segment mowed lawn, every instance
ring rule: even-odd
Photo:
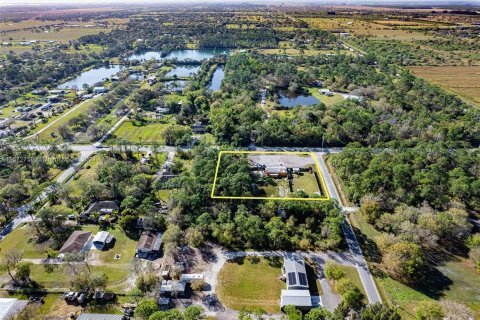
[[[409,67],[410,70],[419,77],[436,84],[439,85],[448,91],[455,93],[466,99],[474,102],[480,105],[480,66],[440,66],[430,67],[427,66],[423,67]]]
[[[167,123],[149,123],[145,125],[136,125],[131,121],[125,121],[112,135],[108,142],[112,142],[116,139],[124,139],[133,144],[147,144],[157,142],[155,143],[164,144],[165,142],[164,138],[162,137],[162,133],[169,124]]]
[[[112,265],[117,265],[119,266],[124,265],[124,267],[128,269],[129,267],[128,265],[134,257],[137,244],[137,240],[130,238],[118,227],[100,230],[99,226],[87,226],[82,228],[83,230],[92,232],[93,235],[103,230],[108,232],[115,237],[115,241],[114,246],[106,251],[94,250],[90,250],[90,255],[96,256],[96,260],[105,264]],[[120,255],[120,259],[115,259],[115,255]]]
[[[40,258],[46,258],[47,256],[45,251],[43,251],[39,248],[37,249],[34,241],[29,239],[34,236],[34,230],[32,225],[27,223],[16,228],[1,241],[0,242],[0,262],[4,258],[6,253],[10,251],[15,249],[23,252],[23,258],[33,259]]]
[[[223,304],[232,309],[239,310],[243,307],[259,307],[270,313],[277,313],[281,311],[279,305],[281,292],[286,286],[284,282],[278,279],[281,274],[281,269],[270,265],[268,260],[264,258],[259,258],[257,263],[253,263],[248,259],[244,259],[242,263],[231,262],[226,262],[218,275],[218,281],[216,290],[220,299]]]
[[[93,100],[88,100],[83,102],[76,106],[72,109],[68,109],[66,110],[56,118],[52,118],[47,124],[43,125],[39,125],[32,133],[34,133],[49,125],[50,123],[54,123],[53,124],[39,134],[37,139],[40,141],[53,141],[61,139],[58,133],[58,128],[67,123],[71,119],[81,114],[86,112],[93,104],[96,99],[91,99]],[[58,136],[56,138],[52,137],[52,133],[54,133]],[[52,122],[56,121],[55,123]]]

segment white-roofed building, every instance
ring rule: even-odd
[[[13,318],[14,316],[23,310],[28,303],[28,301],[23,300],[19,300],[15,298],[0,298],[0,320],[5,320]]]
[[[293,305],[300,309],[310,309],[312,306],[312,301],[309,290],[282,290],[281,295],[281,301],[280,306],[282,308],[288,305]]]
[[[287,290],[282,290],[281,295],[281,300],[280,304],[281,308],[287,305],[293,305],[302,310],[307,310],[312,308],[312,298],[310,294],[304,258],[300,255],[296,253],[286,253],[284,257],[284,265],[282,267],[287,286]]]
[[[108,232],[105,231],[101,231],[97,233],[93,239],[93,245],[98,249],[102,250],[105,246],[111,242],[113,238]]]

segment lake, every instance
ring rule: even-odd
[[[127,58],[129,60],[147,60],[154,59],[160,61],[167,59],[173,59],[175,58],[179,61],[184,61],[188,59],[198,61],[211,58],[219,54],[224,54],[228,52],[227,50],[201,49],[186,49],[184,50],[175,50],[171,52],[164,57],[162,57],[160,51],[149,51],[138,54],[134,54]]]
[[[312,105],[320,103],[320,102],[317,98],[312,95],[308,94],[296,94],[291,92],[287,90],[280,90],[279,93],[279,102],[281,106],[286,107],[294,107],[298,105],[306,106],[308,105]]]
[[[200,66],[178,66],[166,73],[166,77],[175,77],[173,76],[182,77],[189,77],[197,73],[200,68]]]
[[[58,86],[59,89],[81,89],[85,83],[91,86],[98,82],[104,81],[106,79],[116,74],[125,68],[121,65],[113,65],[108,67],[102,67],[91,69],[82,73],[72,80],[66,82]]]
[[[168,90],[176,91],[181,90],[186,86],[187,82],[188,81],[182,80],[178,80],[176,81],[167,81],[163,83],[165,88]]]
[[[213,74],[211,83],[209,87],[209,89],[214,90],[212,91],[218,90],[220,89],[222,81],[225,75],[223,68],[224,67],[218,67]]]

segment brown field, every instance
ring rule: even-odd
[[[82,36],[88,35],[97,34],[101,32],[107,32],[110,30],[107,28],[63,28],[58,31],[46,32],[33,32],[29,30],[24,30],[12,32],[2,33],[0,39],[1,42],[8,41],[36,40],[39,41],[66,41],[76,39]]]
[[[345,18],[303,18],[304,21],[308,23],[310,27],[333,31],[349,32],[358,35],[366,35],[372,38],[375,38],[379,40],[398,40],[403,41],[431,39],[433,36],[411,30],[406,30],[383,23],[378,23],[352,18],[353,19]]]
[[[441,66],[437,67],[411,67],[410,69],[418,76],[441,86],[447,90],[456,94],[470,101],[480,104],[480,66]]]

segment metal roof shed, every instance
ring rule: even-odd
[[[312,307],[312,303],[310,293],[308,290],[282,290],[281,295],[281,301],[280,305],[283,309],[283,307],[289,305],[293,305],[301,309],[308,309]]]

